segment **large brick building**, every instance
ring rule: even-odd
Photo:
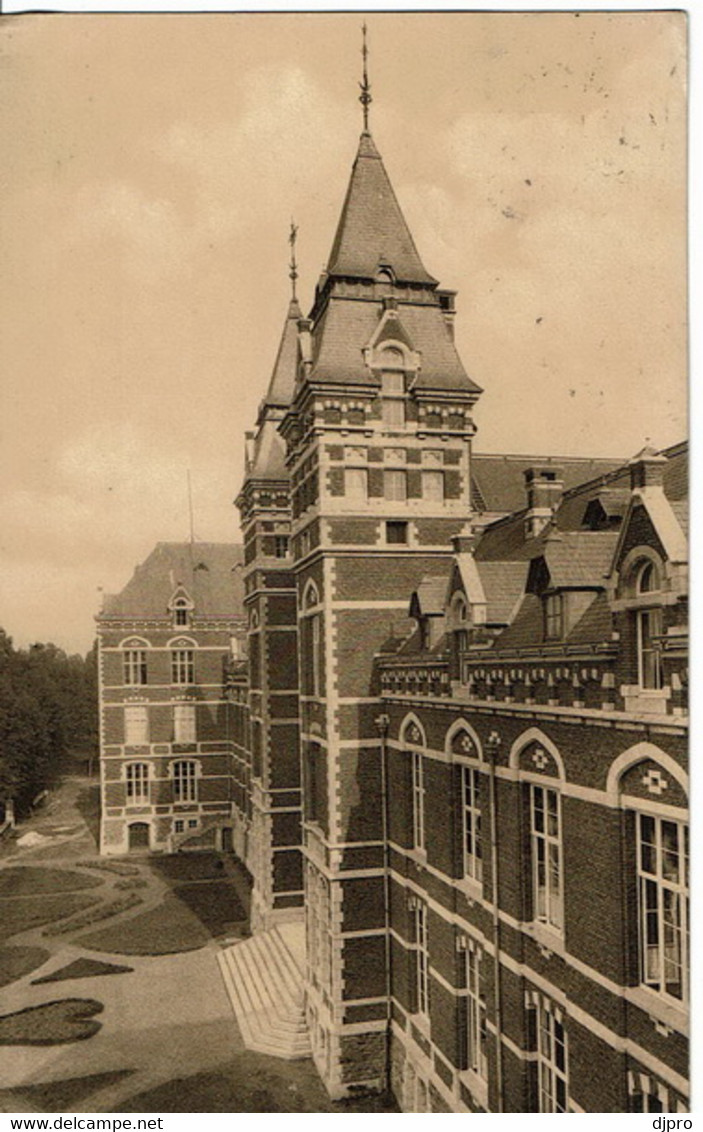
[[[472,454],[473,408],[481,391],[466,372],[453,343],[454,293],[440,289],[420,259],[371,136],[363,132],[328,263],[307,318],[291,304],[271,382],[249,444],[242,508],[250,670],[232,682],[243,764],[249,737],[250,789],[241,793],[239,847],[252,870],[258,927],[304,914],[307,945],[306,1017],[317,1068],[333,1096],[390,1085],[404,1111],[674,1111],[686,1106],[686,625],[685,448],[643,453],[630,462]]]
[[[227,689],[233,656],[238,656],[244,635],[241,595],[242,548],[226,544],[198,543],[159,543],[118,595],[106,595],[97,622],[99,657],[101,770],[101,852],[116,855],[130,851],[173,851],[182,846],[232,848],[232,784],[236,780],[230,706]]]
[[[291,300],[269,386],[247,445],[245,480],[237,499],[243,529],[247,659],[221,666],[237,623],[232,548],[223,549],[224,604],[199,606],[195,565],[186,577],[181,566],[148,608],[125,592],[102,614],[104,852],[123,852],[143,822],[151,822],[151,847],[173,848],[177,822],[220,828],[220,845],[232,845],[252,873],[254,930],[292,919],[305,921],[305,1008],[315,1064],[333,1097],[390,1086],[404,1111],[680,1111],[687,1106],[686,449],[682,446],[621,461],[473,454],[473,410],[481,391],[465,370],[454,343],[455,294],[440,287],[420,258],[371,135],[364,128],[326,269],[318,282],[309,317]],[[184,755],[173,730],[185,705],[173,655],[189,650],[212,669],[203,680],[202,728]],[[185,757],[201,768],[197,810],[176,796]],[[152,795],[136,799],[134,765],[153,765]],[[137,728],[152,694],[153,735]],[[193,623],[169,621],[182,597]],[[145,655],[155,688],[138,678]]]

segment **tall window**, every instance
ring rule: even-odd
[[[144,705],[131,705],[124,708],[125,745],[147,745],[149,741],[148,732],[148,708]]]
[[[317,696],[321,695],[321,619],[319,613],[310,617],[311,657],[311,689],[312,695]]]
[[[564,596],[561,592],[547,595],[545,602],[545,636],[547,640],[561,639],[564,635]]]
[[[466,1016],[467,1056],[466,1067],[483,1078],[487,1077],[487,1061],[485,1051],[486,1021],[486,1009],[481,975],[482,949],[471,941],[466,949]]]
[[[367,484],[368,474],[366,469],[360,468],[347,468],[345,471],[345,496],[349,499],[361,502],[367,500]]]
[[[195,704],[174,704],[174,741],[177,743],[194,743],[196,740],[196,708]]]
[[[533,885],[533,914],[535,919],[559,930],[563,927],[563,905],[560,818],[560,798],[557,790],[539,785],[530,784],[530,824]]]
[[[386,500],[395,501],[405,501],[407,497],[407,476],[405,471],[399,470],[386,470],[384,473],[384,495]]]
[[[683,823],[640,813],[636,815],[637,829],[637,856],[640,958],[640,978],[643,985],[679,1000],[686,1000],[688,988],[688,827]]]
[[[658,640],[663,631],[662,611],[660,607],[637,610],[636,617],[637,649],[638,659],[638,682],[641,688],[657,689],[662,687],[661,661]],[[654,594],[661,589],[661,579],[659,569],[653,561],[647,559],[640,568],[636,580],[636,591],[638,596],[650,594]]]
[[[197,788],[196,763],[188,760],[174,762],[172,771],[174,791],[174,801],[180,803],[197,801]]]
[[[440,471],[422,471],[422,497],[427,500],[436,501],[443,501],[445,496],[444,481],[444,474]]]
[[[288,555],[289,547],[289,536],[285,535],[277,535],[274,539],[274,556],[278,558],[284,558]]]
[[[388,428],[402,428],[405,424],[405,376],[403,372],[381,371],[383,421]],[[399,360],[402,355],[398,354]]]
[[[463,830],[464,874],[480,882],[482,878],[481,812],[480,801],[480,773],[476,768],[463,766],[462,772]]]
[[[147,660],[146,651],[139,649],[129,649],[124,651],[123,660],[124,684],[131,686],[145,685],[147,682]]]
[[[568,1083],[567,1038],[561,1013],[545,1000],[541,999],[537,1008],[537,1033],[538,1111],[548,1113],[568,1112]]]
[[[175,601],[174,606],[174,625],[179,626],[188,626],[188,604],[184,598],[180,598]]]
[[[417,1012],[424,1015],[429,1015],[429,959],[427,917],[428,913],[426,904],[420,899],[416,899],[413,911],[416,954]]]
[[[192,684],[194,681],[194,655],[192,649],[173,649],[171,655],[172,679],[172,684]]]
[[[126,766],[126,798],[128,804],[146,804],[149,800],[149,766],[145,763],[133,763]]]
[[[425,798],[423,757],[421,752],[416,751],[411,753],[412,765],[412,803],[413,825],[413,848],[425,850],[425,823],[424,804]]]

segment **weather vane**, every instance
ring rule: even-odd
[[[367,63],[368,56],[367,37],[367,27],[365,21],[362,27],[363,43],[362,47],[363,67],[363,81],[359,84],[361,91],[359,98],[363,108],[364,132],[368,132],[369,107],[372,101],[371,88],[368,78]]]
[[[296,301],[296,281],[298,277],[296,257],[295,250],[298,227],[291,219],[289,238],[289,242],[291,246],[291,256],[289,266],[289,276],[292,286],[292,299]]]

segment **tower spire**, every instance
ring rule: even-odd
[[[363,39],[361,52],[363,59],[363,81],[359,84],[361,91],[359,99],[362,105],[363,111],[364,133],[369,133],[369,107],[372,101],[371,88],[368,77],[367,61],[368,57],[367,36],[367,27],[365,21],[362,26],[362,33]]]
[[[297,301],[296,282],[298,277],[296,255],[296,243],[298,227],[291,219],[289,238],[288,238],[291,248],[291,252],[289,266],[289,277],[291,281],[292,300]]]

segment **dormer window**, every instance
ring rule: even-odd
[[[545,640],[558,640],[562,639],[564,635],[565,619],[564,615],[565,611],[564,595],[561,593],[548,594],[545,600],[544,612],[545,620]]]
[[[174,626],[188,626],[188,611],[187,604],[184,599],[179,599],[174,606]]]
[[[405,405],[405,363],[404,356],[401,350],[395,347],[387,347],[382,350],[380,360],[382,368],[380,373],[383,420],[385,425],[389,428],[403,428],[406,422]]]

